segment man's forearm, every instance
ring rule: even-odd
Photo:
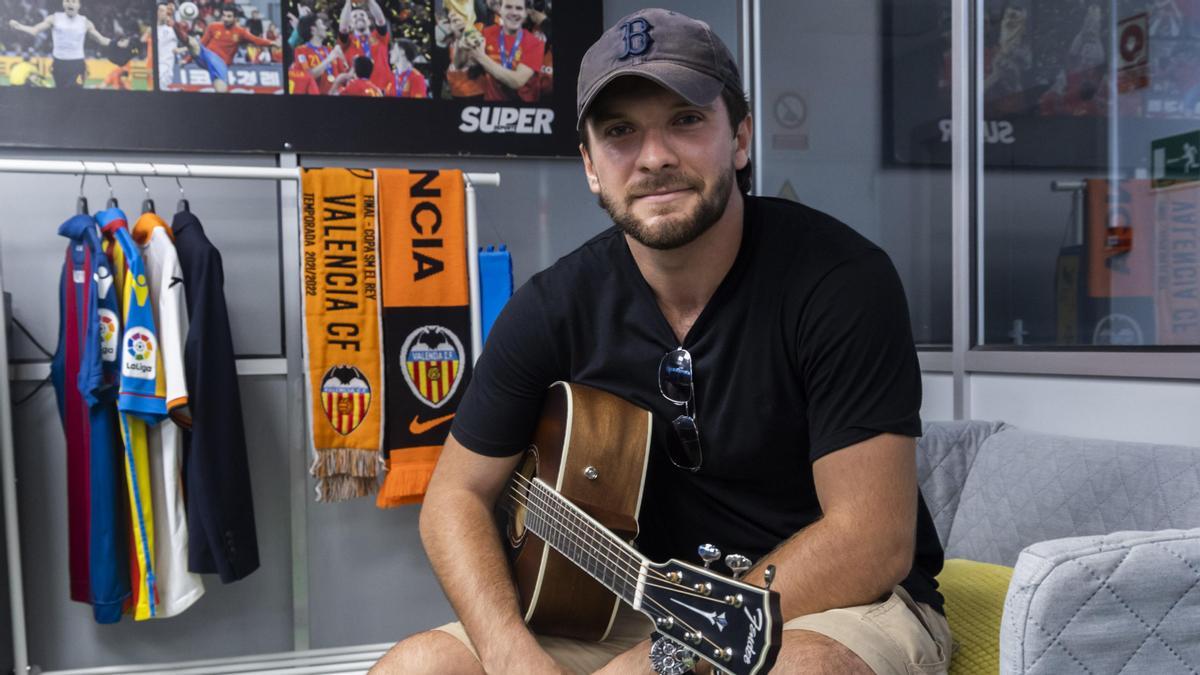
[[[523,77],[517,71],[509,69],[489,58],[479,60],[485,70],[503,85],[515,90],[521,88],[529,80],[528,76]]]
[[[500,545],[491,510],[471,494],[451,492],[437,495],[432,502],[427,498],[421,511],[420,528],[422,540],[435,572],[454,610],[470,636],[486,667],[495,662],[504,662],[513,650],[537,648],[536,642],[521,618],[515,587],[508,572],[509,566]]]
[[[868,532],[852,523],[840,523],[831,518],[824,518],[793,536],[764,558],[759,560],[743,580],[760,587],[764,584],[763,573],[768,565],[773,564],[776,568],[772,589],[780,592],[783,621],[834,608],[861,605],[876,601],[907,576],[912,560],[912,544],[897,536]]]

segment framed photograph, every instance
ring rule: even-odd
[[[574,2],[558,14],[551,0],[265,0],[0,0],[0,146],[92,150],[253,152],[275,153],[575,156],[578,142],[575,126],[575,90],[581,56],[602,31],[602,4],[597,0]]]

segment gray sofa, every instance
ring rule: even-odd
[[[1200,673],[1200,448],[1106,441],[1032,433],[998,422],[929,422],[918,446],[919,479],[947,556],[1016,567],[1005,602],[1000,639],[1000,672],[1045,674]]]

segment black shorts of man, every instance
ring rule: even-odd
[[[530,440],[547,388],[557,381],[580,383],[614,394],[652,412],[651,448],[635,546],[647,559],[698,561],[697,547],[706,543],[755,561],[743,580],[760,587],[770,566],[784,623],[774,673],[936,673],[946,670],[952,642],[936,580],[944,555],[916,481],[915,437],[920,435],[920,375],[903,288],[885,252],[835,218],[797,203],[749,195],[752,124],[734,57],[707,25],[677,13],[649,8],[624,17],[589,49],[581,64],[577,101],[582,157],[589,187],[616,224],[533,278],[514,295],[495,324],[451,430],[421,511],[420,528],[427,553],[460,621],[398,642],[373,672],[434,673],[649,673],[653,624],[639,612],[620,610],[606,640],[595,644],[534,634],[524,625],[492,516],[492,507]],[[691,387],[681,396],[662,381],[665,371],[686,367]],[[674,420],[690,417],[698,436]]]

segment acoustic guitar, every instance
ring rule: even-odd
[[[548,392],[532,443],[518,466],[501,501],[506,521],[504,528],[525,622],[538,633],[601,641],[609,633],[621,601],[651,618],[661,636],[652,647],[651,659],[659,673],[671,675],[688,671],[700,656],[721,672],[743,675],[768,672],[779,650],[782,628],[778,592],[750,585],[706,568],[720,553],[708,545],[701,546],[704,567],[672,559],[664,563],[652,562],[633,548],[651,437],[651,413],[606,392],[580,385],[558,382]],[[736,554],[725,559],[732,569],[745,571],[751,562]]]

